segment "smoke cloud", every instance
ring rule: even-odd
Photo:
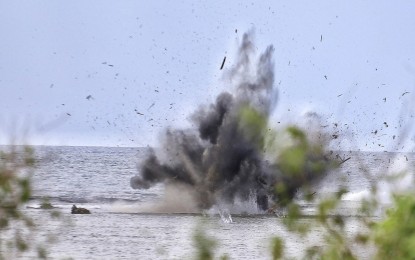
[[[230,92],[225,92],[218,95],[215,102],[208,107],[204,106],[199,107],[191,118],[198,129],[167,129],[162,142],[162,153],[158,154],[154,149],[150,149],[148,156],[140,166],[139,175],[132,177],[130,181],[132,189],[147,189],[158,183],[163,183],[168,186],[173,185],[178,185],[190,191],[198,209],[208,209],[220,202],[232,203],[235,199],[247,201],[252,194],[256,194],[258,207],[262,210],[267,210],[269,200],[276,202],[281,200],[275,192],[278,183],[284,183],[284,194],[292,198],[298,189],[306,182],[314,178],[310,172],[295,176],[284,174],[283,170],[278,163],[266,161],[263,149],[264,135],[264,129],[256,124],[248,126],[241,119],[241,113],[246,110],[251,111],[261,119],[258,125],[265,120],[265,126],[275,106],[277,99],[277,92],[274,86],[273,46],[268,46],[264,52],[258,56],[256,55],[251,33],[247,33],[243,36],[236,63],[226,74]]]

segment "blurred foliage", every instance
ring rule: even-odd
[[[290,233],[305,238],[316,229],[323,233],[322,240],[304,244],[305,259],[359,259],[354,249],[358,245],[374,252],[373,257],[377,259],[415,259],[415,195],[410,192],[393,196],[393,204],[381,220],[373,218],[380,205],[375,196],[378,191],[375,184],[372,190],[372,196],[361,201],[360,215],[357,220],[364,228],[352,234],[346,229],[346,215],[336,212],[347,189],[343,187],[328,197],[318,199],[310,191],[313,182],[324,176],[328,171],[339,165],[327,157],[325,143],[321,141],[311,140],[310,133],[294,126],[278,131],[270,128],[265,116],[249,106],[244,106],[240,112],[240,125],[249,140],[253,141],[277,166],[278,173],[282,176],[280,181],[276,182],[274,189],[278,204],[278,209],[283,209],[284,217],[280,219]],[[36,225],[21,208],[29,201],[32,192],[31,185],[31,178],[35,165],[34,150],[27,146],[5,146],[0,149],[0,259],[17,258],[21,252],[36,250],[38,258],[47,259],[46,248],[37,244],[33,238]],[[195,230],[193,238],[196,250],[195,259],[204,260],[214,259],[218,241],[207,236],[201,227]],[[275,237],[270,240],[270,252],[272,259],[285,259],[285,240],[279,237]],[[304,220],[305,215],[293,194],[302,191],[305,201],[314,203],[316,210],[315,215]],[[41,209],[53,209],[51,203],[46,199],[41,205]],[[52,212],[52,216],[60,217],[56,212]],[[229,259],[226,254],[219,259]]]
[[[394,195],[394,207],[389,209],[386,214],[386,218],[375,225],[373,235],[375,244],[378,250],[376,257],[378,259],[415,259],[415,197],[411,194],[407,194],[403,195]]]
[[[282,259],[283,255],[284,242],[283,241],[281,238],[276,237],[271,240],[271,241],[272,259],[275,260]]]
[[[24,203],[29,200],[31,193],[31,187],[30,176],[34,166],[34,161],[33,150],[27,146],[7,146],[0,153],[0,243],[0,258],[8,257],[9,254],[16,254],[13,250],[22,251],[27,251],[30,246],[30,237],[27,231],[33,229],[34,225],[33,221],[24,214],[21,209]],[[13,227],[13,233],[12,237],[3,234]]]
[[[43,245],[39,244],[35,237],[35,233],[37,230],[37,224],[27,215],[23,209],[30,198],[32,193],[31,177],[35,168],[35,159],[34,150],[28,146],[20,146],[10,145],[0,147],[0,242],[0,259],[13,259],[18,257],[20,253],[33,250],[37,253],[37,257],[41,259],[47,258],[47,253],[46,249]],[[44,203],[41,208],[51,208],[51,204]],[[56,212],[51,212],[52,216],[56,216]]]
[[[240,128],[244,133],[247,139],[257,145],[276,172],[277,180],[274,189],[275,195],[274,199],[280,208],[288,205],[300,188],[303,189],[305,194],[310,195],[309,191],[311,184],[321,179],[330,168],[334,167],[335,163],[326,156],[324,142],[320,141],[312,140],[308,137],[305,131],[295,126],[289,126],[285,129],[279,130],[278,131],[269,126],[267,116],[261,113],[249,105],[244,105],[240,110],[239,118],[240,124]],[[312,199],[311,195],[305,199]],[[320,132],[320,137],[324,136]]]
[[[195,243],[195,246],[197,250],[195,259],[202,260],[209,260],[214,259],[214,250],[217,245],[217,242],[213,239],[209,238],[203,231],[201,228],[197,228],[195,233],[194,234],[193,239]]]
[[[215,256],[215,251],[218,246],[218,242],[216,239],[209,236],[205,233],[205,226],[206,224],[203,219],[202,222],[200,222],[193,235],[194,247],[195,245],[196,253],[194,259],[201,260],[209,260],[216,259]],[[229,260],[229,257],[225,254],[221,256],[220,255],[219,259],[224,260]]]
[[[268,125],[266,117],[256,110],[250,106],[246,105],[241,107],[239,117],[240,127],[244,132],[247,139],[256,144],[262,150],[265,145],[265,137],[267,133],[267,127]]]
[[[360,201],[360,207],[353,219],[359,227],[352,232],[346,228],[348,214],[338,210],[342,202],[342,198],[348,191],[346,187],[341,187],[334,193],[328,196],[317,198],[310,192],[313,182],[348,160],[340,157],[330,158],[323,133],[313,134],[311,129],[303,130],[295,126],[290,126],[282,130],[276,130],[269,127],[265,116],[249,106],[244,106],[240,111],[240,126],[249,140],[255,142],[258,147],[263,150],[266,157],[271,159],[278,167],[277,169],[282,176],[282,180],[276,182],[274,189],[278,199],[277,204],[273,209],[278,208],[284,215],[280,219],[292,236],[300,235],[308,243],[304,243],[304,259],[357,259],[361,257],[355,249],[359,247],[365,252],[366,256],[375,259],[415,259],[415,194],[409,192],[396,194],[392,192],[393,202],[383,217],[382,210],[378,195],[380,191],[378,185],[382,178],[378,175],[371,180],[371,188],[370,195]],[[216,243],[212,240],[208,240],[199,234],[195,237],[199,250],[199,259],[212,259]],[[283,238],[276,237],[271,239],[271,252],[272,259],[285,259],[285,242]],[[302,192],[304,200],[315,205],[315,213],[308,215],[303,212],[301,206],[292,194],[294,187],[301,187],[293,191],[297,193]],[[394,175],[388,175],[384,171],[382,179],[390,183],[404,176],[408,172],[400,172]],[[317,241],[308,241],[309,235],[316,230],[322,234],[322,239]],[[361,164],[361,169],[366,178],[370,178],[370,170]],[[316,140],[315,136],[323,137]]]

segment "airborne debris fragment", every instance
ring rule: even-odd
[[[141,113],[136,109],[133,110],[139,115],[143,115],[145,114]]]
[[[351,157],[347,157],[349,158],[343,159],[341,157],[341,162],[338,164],[341,165],[351,159]]]
[[[149,107],[147,110],[147,111],[151,109],[155,104],[155,102],[153,102]]]
[[[221,65],[220,70],[222,70],[224,66],[226,60],[226,56],[225,56]]]

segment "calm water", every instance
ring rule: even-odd
[[[218,240],[217,255],[227,254],[232,259],[270,259],[269,241],[274,235],[286,238],[287,254],[293,256],[301,256],[305,244],[322,240],[322,233],[316,229],[306,240],[292,235],[286,237],[286,231],[278,216],[264,214],[242,215],[231,212],[232,224],[226,216],[222,219],[213,208],[205,217],[199,214],[155,214],[143,213],[144,205],[159,200],[164,192],[162,185],[146,190],[132,190],[128,180],[137,173],[137,164],[146,152],[144,148],[65,147],[36,147],[39,158],[38,166],[33,177],[34,185],[34,197],[26,211],[42,226],[40,230],[57,234],[58,240],[49,250],[53,259],[71,258],[76,259],[192,259],[194,252],[192,237],[197,227],[203,226],[208,234]],[[374,173],[387,170],[389,159],[394,155],[385,153],[341,154],[352,159],[342,165],[341,169],[333,173],[315,189],[322,196],[336,190],[339,185],[348,186],[350,191],[340,210],[347,217],[348,233],[360,228],[353,210],[356,204],[354,200],[368,188],[371,181],[363,174],[367,166]],[[43,197],[49,198],[51,203],[59,208],[63,215],[63,221],[50,221],[44,210],[37,209]],[[73,203],[92,210],[92,215],[70,215],[70,209]],[[245,212],[256,212],[255,205],[247,203]],[[305,212],[313,213],[313,205],[304,204]],[[412,163],[414,158],[408,157],[408,163]],[[31,258],[30,253],[21,258]],[[368,252],[362,252],[364,257]],[[402,157],[409,155],[396,155]]]

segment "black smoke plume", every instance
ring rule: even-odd
[[[231,93],[226,92],[222,93],[216,98],[216,102],[208,107],[200,107],[191,117],[197,128],[184,130],[172,129],[167,129],[163,140],[162,147],[164,155],[160,156],[152,149],[141,165],[139,170],[140,174],[131,178],[131,186],[135,189],[146,189],[158,183],[169,185],[177,184],[181,187],[187,187],[192,193],[199,209],[208,209],[216,203],[221,201],[232,203],[235,199],[248,200],[251,194],[256,194],[259,208],[267,211],[269,199],[275,202],[283,201],[276,191],[277,184],[285,184],[283,193],[291,199],[294,195],[298,188],[313,177],[310,172],[295,176],[284,174],[279,164],[266,162],[262,144],[264,137],[263,128],[245,127],[241,120],[241,111],[248,108],[267,121],[277,100],[277,92],[274,88],[274,77],[273,46],[269,46],[256,60],[251,34],[244,34],[238,53],[237,62],[227,75]]]

